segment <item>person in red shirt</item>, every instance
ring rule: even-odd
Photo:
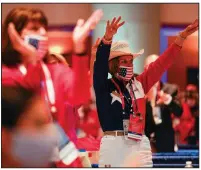
[[[77,128],[82,132],[83,132],[83,136],[80,138],[78,138],[77,144],[79,149],[84,149],[88,151],[98,151],[100,147],[100,141],[103,135],[103,133],[100,124],[97,112],[97,110],[90,105],[93,103],[89,102],[91,103],[85,104],[79,109],[78,110],[77,124]]]
[[[192,84],[188,84],[184,93],[184,96],[181,98],[183,110],[182,117],[181,115],[180,119],[176,119],[177,121],[177,123],[175,127],[175,131],[177,131],[179,135],[178,140],[179,138],[179,144],[194,144],[198,143],[199,139],[199,132],[198,134],[199,128],[199,110],[198,91],[196,86]]]
[[[78,105],[84,103],[89,100],[89,81],[86,80],[88,76],[88,58],[86,54],[86,47],[85,42],[91,29],[94,28],[102,16],[102,11],[99,10],[94,12],[90,18],[85,22],[81,19],[79,19],[73,33],[74,54],[72,60],[72,69],[60,64],[46,64],[42,61],[48,54],[49,56],[48,49],[47,32],[48,22],[46,16],[40,9],[16,8],[11,10],[7,16],[3,25],[2,44],[2,85],[15,86],[19,85],[28,89],[33,89],[45,98],[51,112],[51,116],[49,121],[53,120],[58,122],[67,135],[69,131],[65,128],[65,124],[72,124],[71,120],[65,120],[65,101],[72,105]],[[25,42],[26,37],[40,37],[40,39],[37,43],[34,38],[35,47]],[[75,157],[71,163],[77,158]],[[76,166],[80,166],[79,162]]]
[[[96,139],[101,137],[101,132],[100,134],[101,129],[100,124],[98,117],[97,111],[96,109],[92,109],[90,105],[91,104],[87,104],[83,105],[80,111],[82,115],[82,118],[80,115],[79,120],[78,128],[82,129],[85,133],[87,137],[89,137],[96,138]]]

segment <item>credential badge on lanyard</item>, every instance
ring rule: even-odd
[[[112,79],[111,80],[114,84],[120,94],[120,96],[122,103],[122,113],[125,114],[126,114],[125,111],[125,103],[123,94],[119,86],[115,81],[116,80]],[[129,120],[130,119],[123,119],[123,123],[124,137],[127,141],[128,140],[128,136],[127,138],[128,134]]]

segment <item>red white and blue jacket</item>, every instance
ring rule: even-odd
[[[124,96],[125,108],[126,113],[123,115],[122,102],[119,95],[115,95],[114,91],[119,92],[112,81],[108,77],[109,67],[108,60],[110,53],[111,44],[105,44],[102,40],[98,47],[96,55],[96,60],[94,64],[94,69],[93,82],[96,98],[97,109],[100,123],[103,131],[123,130],[123,119],[129,119],[129,115],[133,112],[136,113],[136,107],[134,106],[134,110],[132,110],[130,99],[131,98],[130,93],[130,89],[129,85],[124,86],[122,82],[118,81],[115,77],[113,78],[120,88]],[[170,67],[174,60],[174,58],[178,56],[181,49],[182,48],[174,43],[169,46],[169,47],[156,61],[150,64],[148,68],[143,73],[138,76],[133,78],[132,82],[132,86],[136,98],[136,102],[138,107],[138,111],[142,114],[143,118],[143,126],[145,126],[145,111],[146,113],[145,106],[146,102],[144,97],[153,85],[158,81],[159,81],[163,73]]]

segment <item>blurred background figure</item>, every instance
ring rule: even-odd
[[[100,141],[103,135],[103,133],[100,124],[97,111],[95,105],[95,103],[91,100],[90,102],[81,106],[77,111],[77,131],[78,139],[77,144],[79,149],[85,149],[88,151],[99,151],[100,147]]]
[[[62,55],[58,54],[55,53],[55,54],[52,53],[46,57],[46,63],[51,64],[57,64],[58,63],[63,64],[68,66],[68,64],[66,60]]]
[[[101,18],[104,13],[100,10],[96,10],[85,22],[83,19],[79,19],[73,31],[72,37],[73,47],[72,68],[68,67],[63,57],[59,55],[49,54],[48,42],[48,19],[42,10],[37,8],[13,8],[8,14],[4,22],[3,29],[3,42],[2,59],[3,65],[2,84],[12,86],[20,85],[28,89],[33,89],[41,93],[42,97],[47,101],[47,105],[51,113],[50,120],[57,122],[69,137],[71,141],[76,142],[72,140],[76,138],[76,133],[65,127],[69,125],[74,128],[75,121],[66,118],[66,102],[73,107],[84,103],[88,101],[89,92],[88,69],[88,61],[86,40],[90,32],[94,28]],[[63,157],[61,164],[66,163],[67,166],[72,163]],[[78,160],[78,164],[72,165],[74,167],[79,167],[80,165]],[[75,155],[74,160],[78,159]],[[47,64],[49,63],[56,63],[54,64]],[[57,63],[63,63],[61,64],[55,64]]]
[[[189,144],[194,145],[199,143],[199,96],[198,91],[196,85],[190,84],[188,84],[185,89],[184,93],[181,93],[180,99],[182,103],[183,111],[183,112],[182,116],[178,119],[176,119],[177,124],[175,126],[175,130],[178,134],[178,140],[179,144]]]
[[[175,140],[174,135],[174,131],[172,125],[172,120],[171,115],[172,113],[177,117],[181,116],[182,112],[182,108],[176,98],[178,91],[178,87],[175,85],[166,83],[166,84],[161,83],[163,82],[157,82],[150,90],[147,95],[146,114],[146,120],[145,131],[146,135],[150,138],[152,149],[155,152],[174,152]],[[147,69],[151,63],[155,61],[159,56],[157,55],[149,55],[145,60],[145,61],[144,69]]]
[[[23,167],[53,167],[52,161],[53,162],[54,151],[57,146],[58,142],[58,134],[56,133],[56,129],[52,123],[47,123],[49,119],[50,114],[47,107],[45,102],[37,95],[32,91],[17,87],[11,87],[3,86],[2,89],[2,147],[2,167],[8,167],[12,168]]]
[[[97,110],[91,105],[93,104],[91,100],[89,103],[84,105],[79,109],[78,114],[79,112],[78,128],[82,130],[85,134],[85,137],[89,137],[97,139],[100,139],[102,137],[103,133],[101,129],[100,123],[98,117]]]

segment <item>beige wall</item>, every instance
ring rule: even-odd
[[[34,7],[39,8],[45,11],[45,12],[48,17],[50,24],[74,24],[80,16],[81,17],[85,19],[90,15],[93,9],[92,5],[90,4],[2,4],[2,20],[4,20],[6,15],[7,15],[10,10],[15,7]],[[191,22],[198,14],[199,5],[197,4],[160,4],[160,21],[161,23],[170,24],[186,24]],[[128,10],[132,8],[135,15],[130,15],[129,19],[137,19],[141,13],[139,12],[140,8],[138,8],[141,4],[130,4],[127,6]],[[120,14],[123,7],[123,6],[128,4],[121,4],[122,8],[118,9],[114,8],[115,7],[110,8],[110,15],[108,16],[116,14],[115,10],[120,12]],[[111,4],[101,4],[104,8]],[[149,13],[149,9],[144,11],[142,12],[144,13]],[[155,13],[154,8],[152,9],[150,8],[154,14]],[[149,4],[150,7],[154,4]],[[113,7],[116,4],[112,4]],[[137,6],[133,8],[134,5]],[[155,6],[157,5],[156,3]]]
[[[104,33],[106,20],[111,19],[112,17],[121,15],[126,22],[126,24],[119,30],[117,35],[115,36],[115,40],[127,40],[131,45],[131,49],[135,52],[142,48],[146,49],[144,55],[139,58],[135,59],[135,72],[140,74],[143,70],[143,65],[145,57],[153,53],[158,54],[160,45],[159,39],[160,33],[160,24],[174,24],[172,25],[181,24],[187,24],[192,22],[198,15],[198,4],[2,4],[2,20],[12,8],[19,6],[24,7],[34,7],[43,9],[48,18],[50,25],[54,25],[75,24],[80,17],[86,20],[95,9],[99,8],[103,9],[104,17],[98,25],[94,32],[93,37],[93,43],[97,37],[102,37]]]
[[[71,24],[75,24],[76,22],[80,17],[86,20],[90,15],[92,11],[92,7],[91,4],[2,4],[2,20],[4,20],[9,11],[15,7],[33,7],[43,9],[48,18],[50,26],[51,25],[58,25]]]
[[[199,16],[199,5],[197,4],[161,4],[160,7],[160,22],[163,24],[188,24],[192,22],[195,18]]]
[[[172,66],[168,69],[168,82],[178,84],[181,90],[185,90],[185,88],[187,84],[187,68],[189,67],[198,68],[199,66],[199,55],[198,40],[198,36],[194,35],[196,36],[192,36],[188,37],[183,46],[180,54],[176,57],[174,62]],[[177,37],[173,37],[171,36],[169,37],[168,38],[168,44],[171,44],[174,40]]]

